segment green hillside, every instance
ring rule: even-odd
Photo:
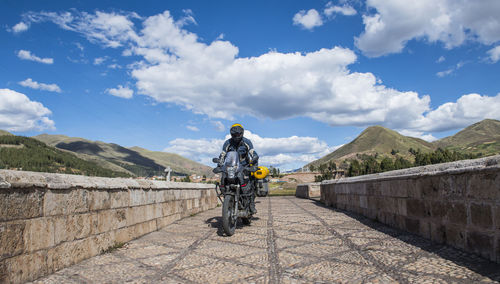
[[[327,163],[331,160],[338,162],[343,160],[356,158],[356,156],[360,154],[373,155],[377,154],[381,156],[391,156],[391,153],[394,149],[398,154],[398,155],[406,158],[410,158],[411,154],[407,152],[410,148],[419,149],[423,152],[430,152],[434,150],[434,145],[421,139],[404,136],[395,131],[379,126],[373,126],[366,129],[355,139],[351,142],[341,147],[335,151],[317,160],[312,162],[305,167],[312,165],[316,166]]]
[[[485,119],[466,128],[454,135],[434,142],[435,147],[438,147],[452,150],[464,153],[470,153],[475,154],[480,153],[484,156],[486,156],[500,153],[500,120]]]
[[[0,130],[0,136],[5,135],[14,135],[6,131],[2,130]]]
[[[99,166],[95,163],[90,162],[79,158],[73,154],[65,152],[49,146],[44,143],[32,138],[12,135],[2,135],[0,138],[0,169],[20,169],[30,171],[75,174],[79,174],[91,176],[116,177],[126,177],[131,176],[125,173],[113,171]]]
[[[157,163],[165,167],[170,167],[174,172],[178,173],[197,174],[209,176],[213,176],[212,168],[208,166],[198,163],[183,157],[177,154],[157,151],[152,151],[135,146],[128,149],[137,152],[143,156],[151,159]]]
[[[54,147],[77,154],[79,157],[88,161],[92,161],[103,167],[132,174],[138,176],[143,176],[162,175],[166,167],[170,166],[175,173],[184,175],[196,173],[201,175],[209,173],[210,168],[195,162],[174,154],[159,152],[153,152],[138,147],[126,148],[116,144],[97,141],[92,141],[80,138],[64,136],[65,135],[53,135],[44,134],[33,137]]]

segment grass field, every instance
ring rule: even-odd
[[[269,196],[294,196],[296,191],[296,184],[294,183],[270,183],[269,186]]]

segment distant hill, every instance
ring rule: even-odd
[[[453,150],[464,153],[470,153],[474,154],[481,153],[486,156],[500,153],[500,120],[485,119],[466,128],[452,136],[435,141],[433,144],[437,147]]]
[[[44,143],[32,138],[12,135],[0,135],[0,169],[21,169],[27,171],[49,172],[56,173],[81,174],[91,176],[116,177],[128,177],[132,175],[115,171],[101,167],[95,163],[81,159],[75,155],[49,146]]]
[[[466,128],[454,135],[430,143],[420,139],[401,135],[397,132],[380,126],[367,127],[356,139],[333,152],[321,158],[306,165],[306,168],[312,165],[316,166],[327,163],[332,160],[338,163],[345,160],[354,159],[361,154],[373,155],[378,154],[380,158],[386,156],[391,157],[392,149],[397,152],[396,156],[400,156],[410,160],[415,158],[407,152],[411,148],[419,150],[424,153],[434,151],[439,148],[451,150],[464,154],[476,154],[480,153],[484,156],[496,154],[500,154],[500,121],[489,119],[485,119]]]
[[[213,176],[212,168],[208,166],[198,163],[174,153],[170,153],[157,151],[152,151],[137,146],[129,148],[129,149],[138,153],[145,157],[146,157],[165,167],[170,167],[174,172],[179,173],[197,174],[209,176]]]
[[[409,148],[419,149],[423,152],[430,152],[434,149],[434,145],[421,139],[401,135],[397,132],[380,126],[373,126],[366,129],[355,139],[351,142],[341,147],[335,151],[319,159],[308,164],[304,167],[308,167],[311,165],[317,166],[321,164],[327,163],[331,160],[337,162],[349,159],[354,159],[358,154],[374,155],[377,153],[383,156],[390,156],[393,150],[397,151],[401,156],[406,157],[410,155],[408,152]]]
[[[0,130],[0,136],[5,135],[14,135],[6,131],[2,130]]]
[[[137,147],[130,148],[126,148],[117,144],[98,141],[92,141],[81,138],[71,137],[60,135],[52,135],[44,134],[33,137],[54,147],[75,153],[81,158],[86,160],[95,162],[103,167],[139,176],[163,175],[165,168],[170,166],[175,173],[183,175],[196,173],[197,174],[210,176],[213,175],[210,167],[195,162],[175,154],[159,152],[154,152]]]

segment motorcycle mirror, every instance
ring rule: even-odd
[[[213,163],[219,163],[219,158],[214,158],[212,159]]]
[[[222,172],[222,169],[219,167],[217,167],[213,169],[213,173],[217,173],[215,174]]]

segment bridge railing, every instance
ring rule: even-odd
[[[485,158],[434,165],[330,181],[321,182],[321,201],[329,206],[358,213],[394,227],[414,233],[438,243],[444,243],[482,256],[493,261],[500,263],[500,155]]]
[[[217,206],[217,200],[213,185],[205,184],[166,182],[130,179],[90,177],[70,175],[0,170],[0,283],[18,283],[35,279],[76,263],[82,260],[99,254],[114,246],[124,243],[161,228],[179,219]]]

